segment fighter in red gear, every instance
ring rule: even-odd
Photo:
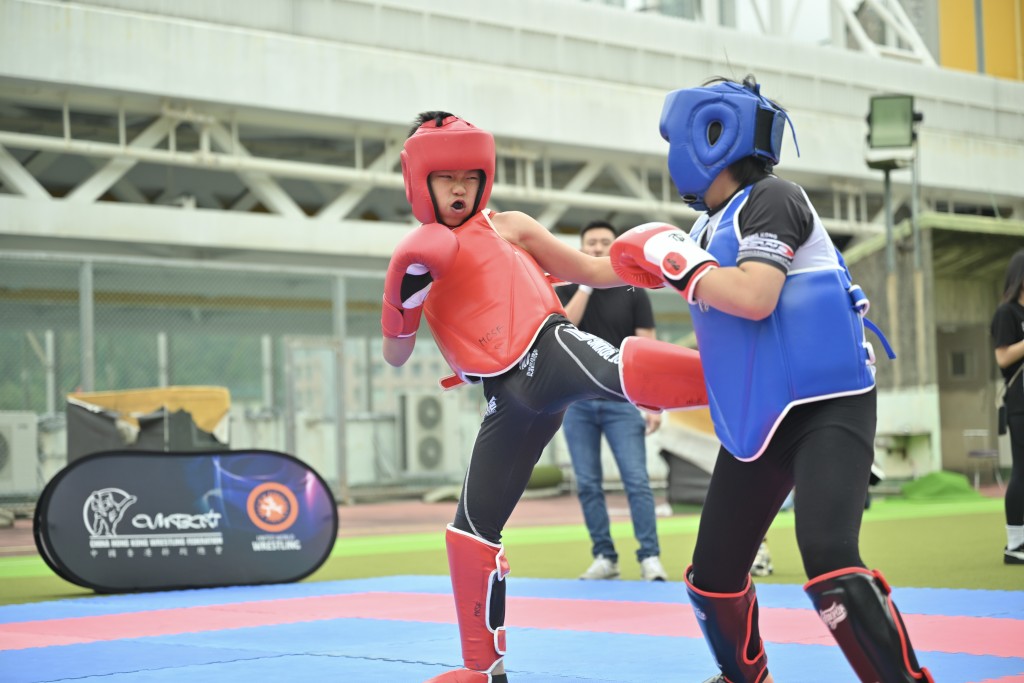
[[[385,360],[400,367],[413,352],[421,311],[444,358],[462,381],[482,384],[488,406],[474,446],[454,520],[447,530],[446,543],[465,667],[430,679],[436,683],[504,683],[505,626],[504,615],[505,578],[509,568],[501,541],[502,530],[522,494],[542,451],[560,427],[564,410],[574,401],[597,398],[628,402],[653,410],[706,406],[704,379],[696,352],[652,339],[628,337],[620,349],[596,336],[577,330],[566,317],[548,276],[597,288],[623,286],[607,257],[593,258],[563,243],[531,217],[516,211],[493,213],[486,209],[496,167],[493,136],[446,112],[425,112],[419,116],[401,153],[407,196],[416,218],[423,222],[396,247],[386,276],[382,320]]]

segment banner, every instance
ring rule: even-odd
[[[338,519],[336,503],[323,478],[296,457],[272,451],[181,452],[111,451],[84,456],[65,467],[45,487],[36,505],[34,532],[37,549],[48,565],[65,580],[103,593],[291,582],[311,574],[328,558],[337,535]]]

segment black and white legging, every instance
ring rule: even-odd
[[[544,449],[559,429],[566,409],[573,401],[596,398],[626,401],[620,382],[618,349],[602,339],[579,330],[561,315],[553,315],[546,321],[533,345],[517,366],[498,376],[482,379],[487,406],[472,452],[454,522],[455,528],[499,544],[504,526],[525,490],[533,469]]]

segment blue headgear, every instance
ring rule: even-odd
[[[666,96],[660,121],[660,134],[670,145],[668,157],[669,172],[682,198],[694,209],[705,210],[704,195],[715,177],[730,164],[748,156],[759,157],[778,164],[787,114],[771,101],[760,94],[760,84],[747,85],[730,82],[721,82],[710,86],[676,90]]]

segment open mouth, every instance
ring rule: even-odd
[[[466,204],[463,200],[458,200],[453,202],[451,206],[453,210],[457,211],[461,211],[466,208]]]

